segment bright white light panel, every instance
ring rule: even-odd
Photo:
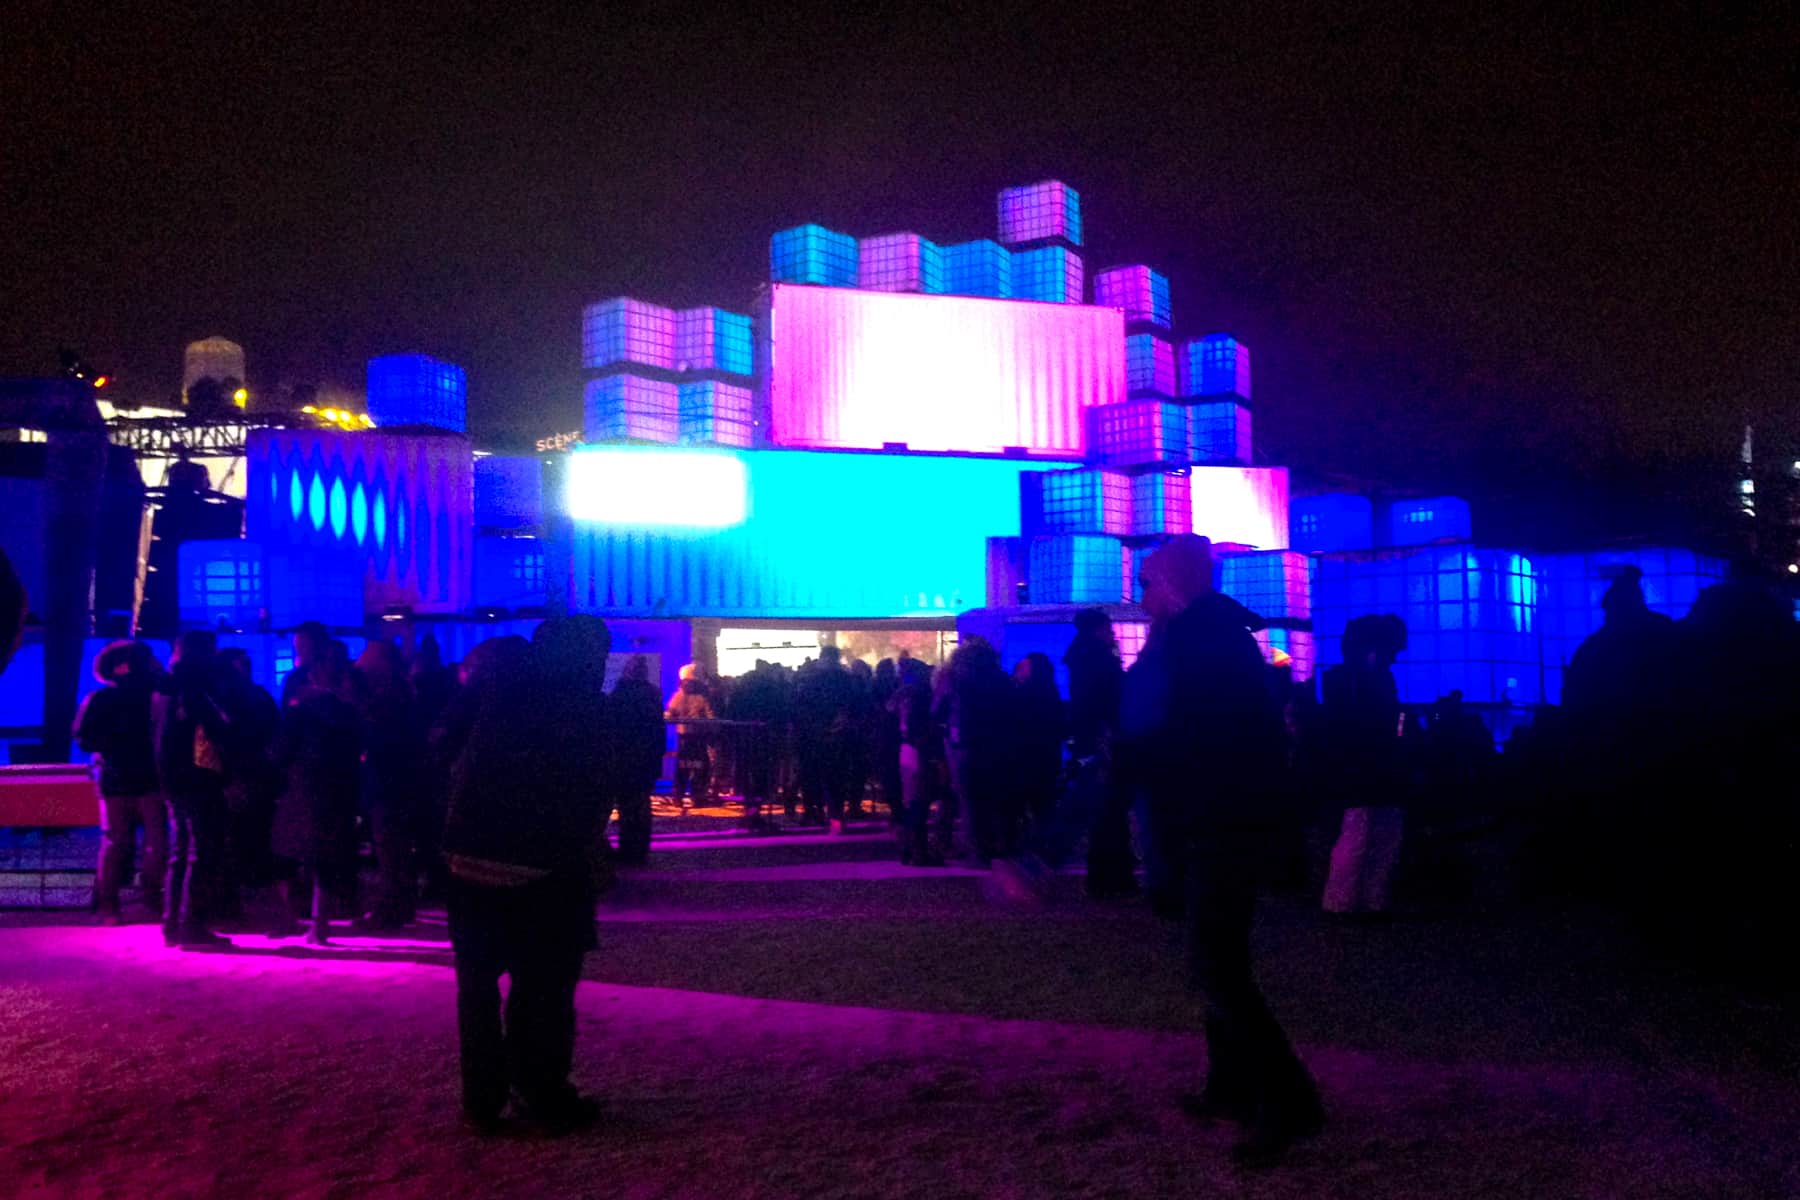
[[[894,233],[861,239],[859,243],[859,267],[858,286],[864,289],[889,292],[940,293],[945,290],[940,250],[934,243],[914,233]]]
[[[1075,190],[1060,182],[1052,180],[1002,190],[998,197],[999,242],[1012,246],[1053,238],[1064,239],[1074,245],[1082,244],[1082,225],[1079,197]]]
[[[1094,276],[1094,304],[1125,309],[1127,321],[1151,323],[1166,329],[1171,325],[1171,306],[1169,284],[1166,278],[1145,265],[1132,265],[1102,271]]]
[[[621,364],[633,364],[668,369],[673,368],[675,355],[675,313],[670,309],[633,299],[620,297],[585,306],[582,319],[582,365],[588,368],[598,368]]]
[[[636,441],[670,444],[677,442],[679,430],[678,388],[673,383],[626,375],[587,380],[584,391],[584,437],[589,442]]]

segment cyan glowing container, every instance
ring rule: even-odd
[[[1012,254],[1008,249],[991,240],[984,239],[941,247],[940,255],[944,273],[944,291],[949,294],[1006,299],[1012,297]]]
[[[864,238],[859,241],[859,265],[858,286],[866,290],[915,293],[942,293],[945,289],[940,250],[934,243],[915,233],[893,233]]]
[[[1079,197],[1075,190],[1059,181],[1051,180],[1001,190],[997,199],[999,241],[1009,247],[1051,239],[1061,239],[1078,246],[1082,244],[1082,223]]]
[[[667,369],[675,367],[676,314],[668,308],[625,297],[618,297],[588,305],[582,310],[582,365],[586,368],[601,368],[623,364],[632,364]]]
[[[1143,264],[1108,269],[1094,275],[1094,304],[1124,309],[1128,322],[1144,322],[1167,329],[1171,322],[1171,306],[1169,284],[1167,278]]]
[[[770,246],[770,269],[772,282],[806,284],[839,287],[856,287],[858,282],[859,258],[857,238],[830,230],[815,224],[808,224],[777,232],[772,236]]]
[[[1215,334],[1182,343],[1179,359],[1181,394],[1185,397],[1234,396],[1246,402],[1251,399],[1251,362],[1248,348],[1227,334]]]
[[[1250,465],[1253,461],[1252,419],[1250,409],[1234,400],[1223,400],[1187,405],[1189,449],[1190,459],[1195,465]]]
[[[751,317],[716,308],[704,307],[675,312],[674,368],[683,371],[713,371],[749,377],[753,371]]]
[[[1183,472],[1151,472],[1131,477],[1131,504],[1130,535],[1134,537],[1161,537],[1192,532],[1193,505],[1189,475]]]
[[[1079,254],[1063,246],[1046,246],[1028,250],[1014,251],[1012,258],[1013,299],[1072,304],[1081,304],[1083,296],[1083,265]]]
[[[1105,534],[1123,537],[1132,534],[1132,484],[1129,477],[1119,472],[1090,468],[1033,473],[1021,477],[1021,503],[1022,527],[1028,535],[1067,534]]]
[[[461,367],[423,354],[386,355],[367,360],[366,373],[368,413],[377,426],[385,427],[423,426],[461,433],[466,431],[467,395],[466,376]]]
[[[1220,554],[1218,562],[1218,588],[1266,619],[1306,620],[1311,617],[1310,563],[1306,555],[1291,549],[1242,553]]]
[[[1188,465],[1191,458],[1189,446],[1189,413],[1186,407],[1170,401],[1147,399],[1089,407],[1086,411],[1088,425],[1088,457],[1103,466],[1125,469],[1155,467],[1174,468]]]
[[[1031,602],[1035,604],[1101,604],[1124,600],[1129,593],[1128,574],[1132,559],[1121,541],[1112,537],[1077,534],[1032,538],[1029,549],[1028,583]]]
[[[1166,340],[1151,334],[1133,334],[1126,338],[1127,360],[1127,390],[1134,398],[1143,395],[1171,398],[1177,394],[1177,377],[1174,346]]]
[[[584,439],[589,442],[628,441],[675,444],[679,431],[678,387],[673,383],[630,375],[615,375],[587,381],[584,388]]]

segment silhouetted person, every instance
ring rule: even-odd
[[[847,780],[845,792],[845,819],[863,817],[863,804],[874,763],[874,740],[877,735],[873,670],[867,662],[853,657],[847,665],[847,674],[851,682],[849,718],[845,731],[845,745]]]
[[[96,873],[94,907],[103,923],[116,924],[120,921],[119,894],[133,857],[136,823],[143,825],[142,900],[147,910],[161,917],[169,835],[168,813],[157,779],[151,711],[159,667],[147,646],[130,640],[110,643],[95,660],[94,673],[104,686],[85,700],[75,721],[75,736],[81,749],[93,756],[96,763],[102,845]]]
[[[663,702],[657,685],[649,679],[649,661],[641,654],[631,657],[612,692],[609,716],[615,742],[618,793],[614,800],[619,811],[618,856],[622,862],[639,866],[646,861],[651,842],[652,822],[651,797],[661,773],[667,739]]]
[[[759,659],[752,670],[739,679],[732,696],[730,715],[733,719],[753,723],[755,727],[741,731],[739,738],[740,765],[747,826],[753,832],[770,832],[774,827],[762,815],[762,809],[775,799],[779,753],[787,734],[786,688],[780,670],[768,662]]]
[[[1342,638],[1343,662],[1326,670],[1321,677],[1321,730],[1325,777],[1334,795],[1332,807],[1343,811],[1323,898],[1324,910],[1338,914],[1372,914],[1387,911],[1392,874],[1398,861],[1404,823],[1404,779],[1400,755],[1400,702],[1391,664],[1404,645],[1405,629],[1397,616],[1364,615],[1348,621]]]
[[[575,993],[584,956],[595,944],[592,850],[600,817],[597,787],[612,771],[608,748],[604,679],[610,639],[605,623],[588,615],[555,617],[540,625],[526,661],[503,666],[475,684],[477,712],[455,762],[444,846],[451,873],[448,918],[456,962],[464,1114],[478,1131],[495,1129],[512,1091],[533,1121],[551,1133],[566,1132],[595,1121],[599,1106],[580,1096],[570,1082],[575,1030]],[[503,1015],[499,978],[511,976]]]
[[[428,754],[421,772],[415,829],[418,862],[425,878],[424,895],[429,900],[442,901],[447,880],[438,843],[445,818],[448,784],[447,767],[434,755]],[[443,663],[440,646],[434,634],[427,633],[419,640],[410,671],[421,727],[429,732],[438,728],[455,696],[459,686],[456,669]]]
[[[664,714],[666,720],[675,724],[677,739],[676,763],[673,782],[673,799],[680,808],[686,809],[705,802],[709,792],[711,769],[708,730],[695,722],[713,720],[716,714],[705,688],[705,683],[694,664],[688,664],[681,669],[677,693],[670,699]]]
[[[1075,840],[1084,832],[1088,836],[1087,891],[1097,898],[1129,894],[1137,889],[1129,826],[1130,792],[1119,782],[1113,761],[1124,672],[1112,623],[1104,610],[1090,607],[1075,614],[1075,634],[1063,656],[1069,679],[1069,737],[1072,776],[1068,811],[1059,816],[1058,835],[1047,852],[1051,867],[1060,866]]]
[[[842,665],[838,646],[822,646],[818,657],[797,671],[795,686],[795,731],[803,797],[809,819],[826,822],[833,833],[841,833],[853,785],[856,706],[855,683]]]
[[[283,862],[281,921],[273,932],[281,936],[291,932],[292,906],[291,882],[297,874],[311,889],[309,944],[328,945],[332,893],[353,888],[356,857],[356,824],[361,778],[361,725],[349,674],[349,664],[341,643],[334,643],[311,662],[306,682],[285,705],[271,757],[284,774],[285,788],[277,804],[272,840],[274,852]]]
[[[234,647],[221,650],[217,657],[219,695],[231,720],[233,732],[226,757],[227,857],[224,897],[227,910],[237,913],[242,888],[266,886],[273,877],[271,842],[275,801],[281,787],[281,775],[269,758],[281,711],[270,693],[253,680],[251,656],[243,649]]]
[[[229,719],[216,691],[215,636],[206,631],[188,631],[177,638],[169,676],[152,702],[152,716],[159,780],[170,811],[170,861],[165,885],[164,940],[169,946],[213,946],[229,944],[207,928],[221,876],[226,843],[225,750],[231,738]]]
[[[918,660],[906,657],[898,665],[898,685],[886,704],[894,721],[898,740],[897,760],[902,801],[900,825],[900,859],[903,864],[924,867],[943,866],[943,856],[930,842],[928,831],[931,806],[937,791],[937,782],[943,770],[944,752],[942,732],[932,714],[932,684],[930,667]]]
[[[958,838],[958,857],[972,865],[985,866],[1017,850],[1008,819],[1013,780],[1014,694],[996,649],[983,638],[973,637],[963,640],[940,673],[934,701],[934,715],[944,729],[950,778],[961,808]]]
[[[419,887],[414,855],[417,832],[423,815],[421,801],[426,770],[426,732],[414,693],[398,649],[388,641],[371,640],[357,662],[362,679],[361,718],[363,753],[361,804],[367,818],[380,876],[375,904],[363,920],[366,927],[377,930],[397,929],[413,921]]]
[[[0,674],[4,672],[22,641],[29,600],[23,584],[3,550],[0,550]]]
[[[318,621],[307,621],[298,626],[292,636],[293,668],[282,681],[280,701],[284,707],[308,685],[308,677],[314,663],[328,651],[333,639],[327,627]]]
[[[873,769],[883,800],[889,807],[891,821],[897,829],[901,825],[905,808],[900,777],[898,720],[889,703],[899,686],[899,676],[895,659],[883,658],[876,664],[870,690],[870,740],[874,765]]]
[[[1185,1112],[1202,1119],[1220,1117],[1242,1122],[1250,1132],[1232,1153],[1243,1165],[1271,1165],[1295,1138],[1317,1131],[1324,1118],[1315,1088],[1254,982],[1249,944],[1256,896],[1275,825],[1270,798],[1284,757],[1282,725],[1265,682],[1265,662],[1243,619],[1243,607],[1213,591],[1211,545],[1205,538],[1183,534],[1153,553],[1142,567],[1143,605],[1153,620],[1152,635],[1127,676],[1122,723],[1121,762],[1146,789],[1169,853],[1185,860],[1193,978],[1205,997],[1209,1074],[1204,1092],[1182,1098]]]
[[[1012,706],[1014,725],[1013,745],[1015,756],[1013,804],[1008,818],[1015,830],[1027,824],[1037,845],[1048,839],[1051,818],[1057,804],[1062,781],[1064,740],[1066,728],[1064,706],[1050,658],[1041,652],[1034,652],[1021,659],[1014,667]]]

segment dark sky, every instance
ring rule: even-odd
[[[357,385],[367,355],[420,348],[466,365],[477,433],[537,435],[578,423],[578,306],[612,294],[744,308],[765,273],[769,232],[808,219],[861,235],[907,228],[946,242],[993,234],[995,189],[1054,175],[1082,191],[1091,267],[1146,260],[1172,277],[1179,333],[1237,332],[1256,354],[1259,443],[1295,465],[1431,487],[1461,471],[1631,474],[1728,455],[1745,420],[1799,432],[1800,324],[1800,28],[1787,5],[1729,19],[1679,5],[1494,3],[1442,15],[1435,5],[1082,5],[1070,20],[904,4],[758,5],[736,16],[719,6],[267,5],[80,15],[75,4],[8,7],[0,152],[0,373],[42,373],[69,343],[140,389],[173,391],[184,340],[219,332],[247,346],[252,385],[313,378]]]

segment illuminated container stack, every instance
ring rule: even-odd
[[[366,372],[368,414],[377,426],[388,428],[428,428],[460,433],[467,432],[467,377],[461,367],[425,354],[413,353],[375,357],[367,361]]]
[[[772,236],[770,246],[770,278],[774,282],[853,288],[859,285],[859,252],[857,239],[850,235],[836,232],[815,224],[808,224],[777,232]]]
[[[1082,304],[1085,293],[1084,266],[1079,252],[1083,239],[1079,194],[1065,184],[1055,180],[1003,189],[997,199],[999,242],[1012,252],[1012,294],[1015,299],[1072,304]]]
[[[543,607],[547,601],[548,590],[545,553],[540,539],[534,536],[479,537],[475,542],[473,568],[473,600],[477,609],[530,609]]]
[[[1179,390],[1184,403],[1190,407],[1190,450],[1195,464],[1228,464],[1249,465],[1253,460],[1250,359],[1249,349],[1230,335],[1215,334],[1182,343],[1177,357]]]
[[[1565,671],[1583,640],[1598,630],[1603,620],[1601,602],[1607,589],[1633,566],[1641,573],[1640,584],[1648,608],[1677,620],[1686,616],[1703,589],[1726,578],[1726,562],[1679,547],[1635,547],[1626,549],[1550,555],[1536,559],[1539,575],[1539,628],[1543,651],[1545,702],[1561,703]]]
[[[1129,594],[1130,554],[1118,538],[1081,534],[1066,534],[1032,539],[1029,544],[1028,574],[1031,602],[1035,604],[1100,604],[1117,603]]]
[[[916,233],[892,233],[860,239],[858,286],[866,290],[915,293],[941,293],[946,290],[940,247]]]
[[[1133,533],[1133,480],[1129,475],[1096,467],[1025,475],[1020,478],[1022,509],[1021,528],[1027,540],[1027,581],[1032,604],[1117,602],[1126,595],[1128,560],[1124,539]]]
[[[1058,245],[1015,251],[1012,257],[1012,294],[1014,299],[1066,304],[1081,304],[1085,285],[1081,257],[1074,251]]]
[[[684,445],[717,445],[747,448],[754,443],[753,395],[750,388],[712,380],[680,383],[678,390],[678,441]]]
[[[1313,636],[1311,562],[1305,554],[1291,550],[1223,553],[1217,557],[1218,588],[1256,613],[1268,627],[1257,632],[1257,640],[1271,660],[1276,649],[1291,657],[1295,679],[1313,679],[1317,665]]]
[[[1131,476],[1131,506],[1130,537],[1159,539],[1192,532],[1193,506],[1190,475],[1182,472],[1152,472]]]
[[[753,373],[753,337],[751,320],[748,316],[716,308],[703,307],[678,311],[674,315],[674,368],[683,374],[724,377],[729,382],[747,381]]]
[[[584,388],[583,437],[589,442],[621,441],[674,444],[679,436],[679,391],[676,383],[635,375],[613,375],[588,380]]]
[[[259,629],[268,600],[261,544],[240,539],[225,540],[192,540],[182,543],[178,552],[178,608],[183,627],[237,630]]]
[[[1002,299],[1012,298],[1012,254],[1007,248],[991,240],[983,239],[942,247],[940,256],[944,274],[944,293]]]
[[[1385,525],[1386,536],[1382,544],[1391,546],[1422,545],[1444,540],[1467,541],[1471,535],[1471,519],[1467,502],[1457,497],[1435,497],[1426,499],[1394,501],[1387,508]]]
[[[1341,637],[1349,618],[1370,613],[1395,613],[1407,624],[1408,644],[1393,668],[1403,702],[1430,703],[1457,689],[1467,702],[1533,704],[1541,699],[1537,577],[1531,560],[1515,552],[1456,545],[1326,554],[1314,559],[1311,597],[1315,640],[1319,661],[1327,667],[1341,661]]]
[[[582,364],[586,375],[583,398],[583,435],[590,442],[630,441],[672,444],[678,439],[679,423],[676,366],[676,315],[672,309],[621,296],[586,306],[582,315]]]
[[[1290,504],[1290,541],[1294,549],[1306,552],[1333,552],[1371,549],[1374,545],[1373,503],[1366,497],[1347,493],[1324,493],[1293,499]]]
[[[485,456],[474,461],[474,518],[476,534],[473,550],[472,603],[479,610],[541,608],[547,604],[548,594],[543,546],[537,533],[544,523],[544,486],[542,461],[533,456]]]

